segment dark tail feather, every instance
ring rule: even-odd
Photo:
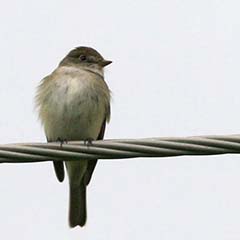
[[[86,207],[86,187],[84,183],[82,182],[80,186],[73,185],[72,187],[70,183],[70,197],[69,216],[69,223],[70,227],[74,227],[78,225],[82,227],[85,225],[87,216]]]

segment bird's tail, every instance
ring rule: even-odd
[[[74,227],[78,225],[82,227],[85,225],[87,216],[86,203],[86,187],[84,183],[84,181],[81,181],[80,185],[70,184],[70,195],[69,214],[69,223],[70,227]]]

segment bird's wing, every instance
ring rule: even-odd
[[[88,165],[86,172],[84,176],[84,181],[85,185],[88,185],[91,179],[92,175],[97,163],[97,160],[89,160]],[[106,119],[103,120],[105,121],[103,121],[101,129],[99,134],[97,140],[102,140],[104,137],[105,130],[106,124]]]
[[[102,140],[104,137],[105,130],[106,126],[106,122],[108,122],[110,121],[111,111],[110,103],[106,105],[106,112],[105,119],[103,121],[100,131],[98,135],[97,140]],[[97,163],[97,160],[91,160],[88,162],[88,166],[86,172],[84,176],[84,181],[85,185],[88,185],[91,179],[92,175]]]
[[[59,161],[53,161],[53,164],[56,176],[59,182],[63,182],[65,174],[64,171],[64,166],[63,162]],[[47,142],[51,142],[48,140],[47,138]]]
[[[57,161],[53,161],[54,168],[55,172],[56,175],[58,180],[60,181],[58,182],[63,182],[65,174],[64,171],[64,166],[63,162]]]

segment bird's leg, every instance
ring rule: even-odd
[[[92,145],[92,141],[95,139],[92,138],[88,138],[84,140],[84,145],[89,147],[90,146]]]
[[[60,142],[60,146],[62,149],[62,145],[65,143],[66,145],[68,143],[67,139],[63,139],[59,137],[58,137],[56,141],[59,142]]]

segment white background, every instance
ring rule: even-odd
[[[106,133],[106,138],[130,138],[216,134],[240,134],[239,94],[240,82],[239,60],[240,52],[240,28],[239,1],[189,0],[109,1],[111,0],[93,1],[54,0],[32,1],[1,1],[0,12],[0,63],[1,69],[0,84],[0,143],[46,141],[35,111],[33,99],[36,87],[41,79],[52,71],[70,49],[83,45],[95,47],[105,58],[113,60],[113,64],[106,68],[106,80],[113,92],[112,111],[112,118]],[[0,239],[87,239],[105,240],[140,239],[185,240],[196,239],[240,239],[240,155],[225,155],[224,156],[186,157],[100,161],[88,190],[88,221],[85,228],[69,229],[67,220],[68,208],[68,185],[66,180],[63,184],[57,183],[51,163],[21,164],[1,164],[0,169]]]

